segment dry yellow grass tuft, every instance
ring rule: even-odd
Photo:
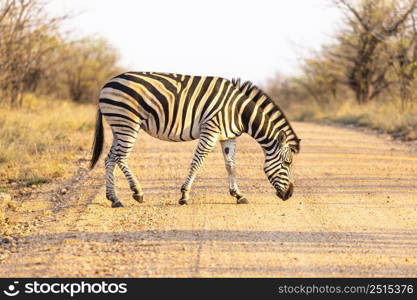
[[[45,98],[40,100],[29,94],[25,105],[22,109],[8,109],[4,108],[0,110],[0,189],[6,190],[11,183],[20,186],[36,185],[49,182],[54,178],[66,176],[66,163],[82,155],[85,156],[91,145],[92,133],[95,121],[95,106],[76,104],[72,102]]]
[[[372,102],[363,105],[359,105],[351,99],[341,104],[333,104],[322,106],[315,103],[309,104],[294,104],[289,110],[288,115],[293,119],[300,121],[329,121],[344,124],[350,124],[367,127],[387,133],[405,140],[413,140],[417,139],[417,106],[402,109],[400,103],[390,102]]]

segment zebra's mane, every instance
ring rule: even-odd
[[[300,149],[300,140],[297,136],[290,123],[283,112],[276,103],[272,100],[270,96],[265,93],[265,92],[250,81],[242,82],[240,78],[233,78],[231,83],[235,86],[243,93],[247,96],[249,96],[256,102],[262,99],[266,99],[267,104],[271,103],[274,104],[273,108],[267,113],[268,117],[278,111],[282,117],[285,121],[289,128],[289,130],[286,130],[287,136],[289,137],[288,142],[292,147],[297,154]]]

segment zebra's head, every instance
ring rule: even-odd
[[[287,141],[287,135],[284,130],[281,130],[278,135],[271,148],[266,154],[264,170],[270,182],[276,190],[277,196],[283,200],[289,199],[292,195],[294,186],[292,180],[293,154],[298,152],[298,147],[296,147]],[[297,140],[298,144],[299,140]]]

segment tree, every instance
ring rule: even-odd
[[[327,50],[324,48],[321,54],[311,58],[305,59],[304,63],[302,67],[303,73],[302,77],[295,79],[295,82],[302,86],[318,104],[326,105],[330,103],[338,97],[338,92],[340,88],[340,79],[338,75],[338,69],[333,65],[332,61],[327,58]]]
[[[104,39],[96,38],[86,38],[75,41],[69,41],[59,33],[60,22],[69,16],[50,17],[44,9],[45,2],[41,0],[0,0],[0,104],[16,107],[23,105],[24,93],[29,92],[44,95],[52,95],[61,98],[69,98],[75,101],[94,101],[101,85],[112,76],[121,71],[116,65],[118,58],[116,50]]]
[[[394,61],[394,71],[398,81],[399,90],[399,94],[401,101],[403,111],[407,105],[414,99],[417,75],[417,26],[414,14],[411,18],[410,24],[404,24],[405,27],[398,39],[394,45],[395,52]]]
[[[391,82],[387,78],[387,73],[393,64],[392,57],[384,55],[384,53],[381,49],[381,44],[389,37],[398,34],[404,24],[415,11],[417,6],[417,0],[409,1],[402,10],[401,5],[405,1],[362,0],[355,5],[350,1],[346,0],[335,0],[335,3],[344,11],[346,19],[346,29],[338,38],[340,45],[339,51],[333,53],[346,67],[346,76],[348,85],[355,94],[356,99],[358,103],[365,103],[379,95],[383,91],[390,86]]]
[[[113,76],[121,72],[120,68],[115,65],[118,59],[117,51],[105,40],[100,38],[86,38],[67,44],[63,50],[62,57],[63,61],[60,67],[66,70],[62,74],[62,81],[65,83],[69,98],[75,101],[81,102],[96,101],[100,87]]]
[[[21,106],[23,99],[23,93],[27,87],[30,89],[34,89],[39,81],[43,70],[47,69],[52,62],[47,59],[49,54],[54,51],[56,45],[54,43],[58,35],[57,30],[58,23],[66,17],[52,18],[47,15],[40,1],[36,0],[1,0],[0,5],[0,87],[2,93],[2,101],[13,106]]]

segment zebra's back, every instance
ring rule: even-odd
[[[185,141],[199,138],[201,125],[210,120],[224,107],[224,100],[234,87],[227,79],[216,77],[193,76],[168,73],[146,72],[126,72],[115,77],[106,84],[101,91],[99,103],[100,110],[112,127],[122,132],[128,131],[133,129],[137,130],[139,126],[150,135],[163,140],[174,141]]]

